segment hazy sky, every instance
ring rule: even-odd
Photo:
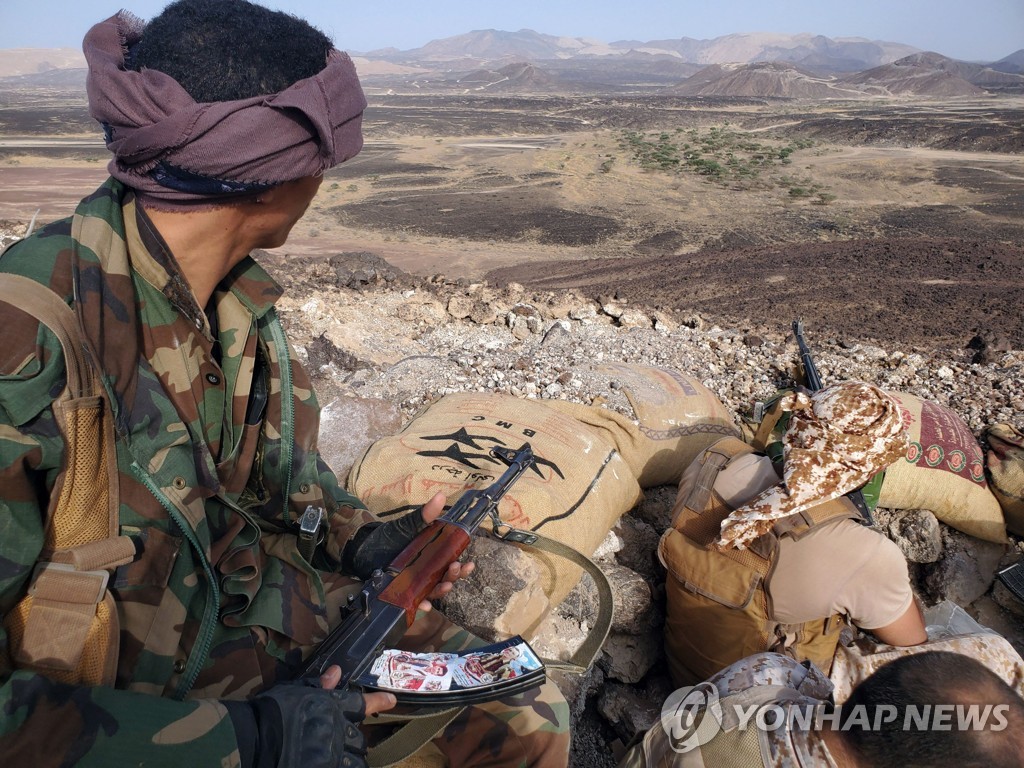
[[[616,0],[514,0],[505,3],[492,0],[391,0],[352,2],[345,0],[266,0],[265,5],[303,16],[333,37],[338,47],[352,51],[367,51],[383,47],[416,48],[432,40],[480,29],[515,31],[525,28],[546,34],[594,38],[604,41],[688,38],[706,39],[737,32],[815,33],[832,37],[853,36],[904,43],[965,60],[996,60],[1024,47],[1024,0]],[[87,28],[123,7],[115,0],[0,0],[0,48],[78,47]],[[124,7],[146,20],[157,14],[167,0],[124,0]]]

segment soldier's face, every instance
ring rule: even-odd
[[[255,247],[266,248],[274,248],[284,244],[291,230],[306,211],[322,183],[322,176],[310,176],[284,183],[260,195],[256,209],[254,225],[258,241]]]

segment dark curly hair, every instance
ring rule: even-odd
[[[842,707],[843,713],[855,714],[859,704],[867,715],[867,721],[846,720],[840,732],[843,740],[854,753],[858,765],[886,768],[1019,768],[1024,750],[1024,700],[999,677],[975,659],[964,655],[942,651],[929,651],[901,657],[882,667],[856,687]],[[908,716],[908,707],[915,707],[916,715],[938,705],[990,706],[987,728],[958,728],[959,714],[948,718],[944,728],[906,727],[916,722]]]
[[[230,101],[279,92],[299,80],[315,75],[324,68],[332,42],[325,34],[300,18],[241,0],[179,0],[168,6],[145,26],[141,40],[129,51],[129,65],[134,70],[155,69],[172,77],[198,102]]]

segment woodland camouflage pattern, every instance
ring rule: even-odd
[[[88,350],[100,371],[116,427],[121,534],[134,536],[143,548],[138,560],[118,569],[110,581],[122,629],[116,688],[73,688],[12,667],[6,634],[0,629],[0,754],[8,765],[235,766],[240,762],[233,730],[219,699],[243,699],[283,679],[311,646],[323,639],[355,582],[337,573],[342,549],[360,526],[376,518],[342,488],[316,451],[319,410],[310,382],[287,343],[273,306],[281,290],[252,259],[242,261],[215,291],[216,329],[198,306],[174,262],[124,186],[111,180],[79,204],[75,217],[57,222],[9,249],[0,260],[0,271],[20,273],[50,287],[76,309]],[[49,405],[65,385],[62,352],[53,334],[27,315],[0,303],[5,342],[0,353],[0,610],[5,615],[24,595],[43,542],[46,507],[61,469],[63,441]],[[528,764],[524,754],[544,755],[539,764],[565,765],[568,745],[567,705],[550,684],[514,701],[474,707],[436,740],[443,752],[467,741],[466,749],[487,750],[496,765]],[[298,552],[294,524],[309,504],[327,509],[329,532],[308,563]],[[470,642],[449,630],[452,641]]]

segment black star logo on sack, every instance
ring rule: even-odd
[[[470,435],[465,428],[461,427],[453,433],[445,435],[429,436],[423,436],[421,439],[429,441],[451,440],[458,444],[467,446],[477,450],[484,450],[485,446],[479,444],[478,441],[489,441],[501,445],[505,445],[505,442],[497,438],[486,435]],[[441,454],[420,453],[421,456],[440,455]]]

